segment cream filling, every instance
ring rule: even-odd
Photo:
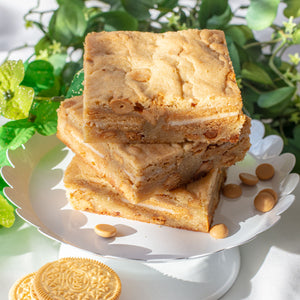
[[[142,203],[138,203],[134,205],[138,206],[154,210],[155,211],[159,211],[166,212],[172,214],[176,213],[174,211],[174,210],[161,207],[159,207],[147,204],[140,202]]]
[[[91,144],[85,143],[83,141],[84,146],[90,149],[99,156],[104,159],[105,157],[105,156],[94,148]],[[72,132],[72,136],[78,143],[82,143],[82,139]]]
[[[199,118],[194,118],[186,120],[179,120],[171,121],[168,123],[172,126],[178,126],[190,124],[216,119],[226,118],[239,115],[241,113],[239,112],[233,112],[229,113],[225,113],[215,114],[210,116]]]

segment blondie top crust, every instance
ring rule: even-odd
[[[84,159],[86,163],[90,164],[126,198],[132,203],[136,203],[148,197],[148,195],[158,190],[169,190],[191,181],[210,171],[213,168],[218,168],[227,167],[242,159],[249,148],[250,144],[248,135],[249,131],[250,119],[245,125],[242,131],[239,142],[234,144],[229,142],[220,144],[212,144],[191,142],[180,144],[127,144],[100,142],[96,143],[85,143],[83,139],[82,97],[76,97],[64,100],[58,111],[58,120],[57,135],[60,140],[68,146],[71,150]]]
[[[116,191],[110,183],[103,178],[91,167],[87,164],[79,157],[75,156],[65,171],[64,180],[67,197],[74,209],[95,213],[120,217],[140,221],[190,230],[208,232],[213,218],[214,213],[219,201],[219,195],[221,186],[225,178],[225,172],[217,169],[213,169],[204,177],[187,185],[177,189],[158,194],[154,194],[148,199],[137,204],[130,203]]]
[[[101,32],[88,34],[85,41],[84,68],[85,75],[84,88],[84,98],[85,140],[91,142],[96,138],[118,142],[141,143],[160,143],[194,141],[210,142],[225,141],[237,141],[242,127],[245,121],[245,117],[242,112],[242,100],[226,44],[224,32],[216,30],[202,30],[190,29],[177,32],[154,33],[148,32]]]

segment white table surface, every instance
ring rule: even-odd
[[[292,206],[283,214],[281,220],[269,230],[261,234],[252,241],[240,247],[241,257],[241,267],[239,275],[231,289],[223,296],[221,300],[237,300],[242,299],[255,300],[259,299],[270,300],[300,299],[300,216],[300,184],[294,192],[296,199]],[[0,299],[7,299],[8,291],[11,285],[19,278],[27,273],[35,271],[47,262],[57,259],[59,255],[60,244],[42,235],[32,226],[17,217],[15,224],[9,229],[0,229]],[[25,44],[23,43],[33,44],[38,40],[39,34],[36,30],[24,30],[22,17],[27,10],[35,5],[35,0],[16,0],[8,1],[0,0],[0,62],[5,56],[7,50]],[[197,295],[190,292],[188,288],[189,283],[177,280],[170,280],[154,270],[150,270],[149,275],[143,278],[149,281],[149,289],[141,290],[140,299],[146,299],[145,295],[151,293],[155,299],[200,299]],[[126,290],[139,286],[140,277],[133,275],[126,279],[127,286],[121,296],[121,300],[129,299]],[[12,59],[26,58],[29,51],[20,53],[14,53]],[[45,6],[50,7],[55,7],[55,1],[47,0]],[[152,290],[161,289],[164,293],[156,294]]]

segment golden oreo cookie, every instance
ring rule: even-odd
[[[51,300],[54,299],[101,299],[114,300],[118,299],[121,291],[121,283],[117,274],[109,267],[95,260],[83,258],[63,258],[56,261],[48,263],[39,269],[37,272],[33,282],[34,289],[39,299]]]
[[[33,291],[32,292],[33,280],[34,278],[36,273],[34,272],[23,277],[17,281],[15,283],[11,288],[9,292],[9,300],[33,300],[38,299],[35,295]]]

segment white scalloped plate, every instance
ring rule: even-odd
[[[215,223],[224,222],[229,228],[230,236],[222,240],[214,240],[209,234],[177,229],[134,221],[116,217],[104,216],[72,210],[66,199],[62,179],[64,170],[70,161],[73,155],[55,136],[47,137],[36,135],[23,147],[8,153],[9,159],[14,167],[3,167],[2,174],[10,187],[5,188],[5,195],[18,207],[17,212],[23,219],[37,227],[40,232],[51,238],[76,247],[109,257],[116,257],[153,262],[184,258],[196,258],[240,245],[252,239],[275,224],[280,219],[280,215],[293,203],[295,197],[292,193],[298,183],[300,177],[296,174],[290,174],[296,161],[294,155],[287,153],[280,155],[283,145],[282,139],[277,136],[269,136],[263,139],[264,127],[260,121],[252,121],[251,140],[252,146],[245,159],[228,170],[227,183],[239,183],[238,173],[243,172],[254,173],[256,166],[264,161],[270,163],[275,167],[276,173],[272,180],[261,182],[255,187],[243,187],[243,196],[236,200],[229,200],[222,196],[221,202],[218,208],[214,219]],[[262,214],[256,211],[253,206],[253,200],[258,191],[267,187],[273,188],[279,195],[278,203],[270,212]],[[94,234],[93,227],[99,223],[109,223],[115,225],[119,231],[117,237],[109,239],[104,239]]]

